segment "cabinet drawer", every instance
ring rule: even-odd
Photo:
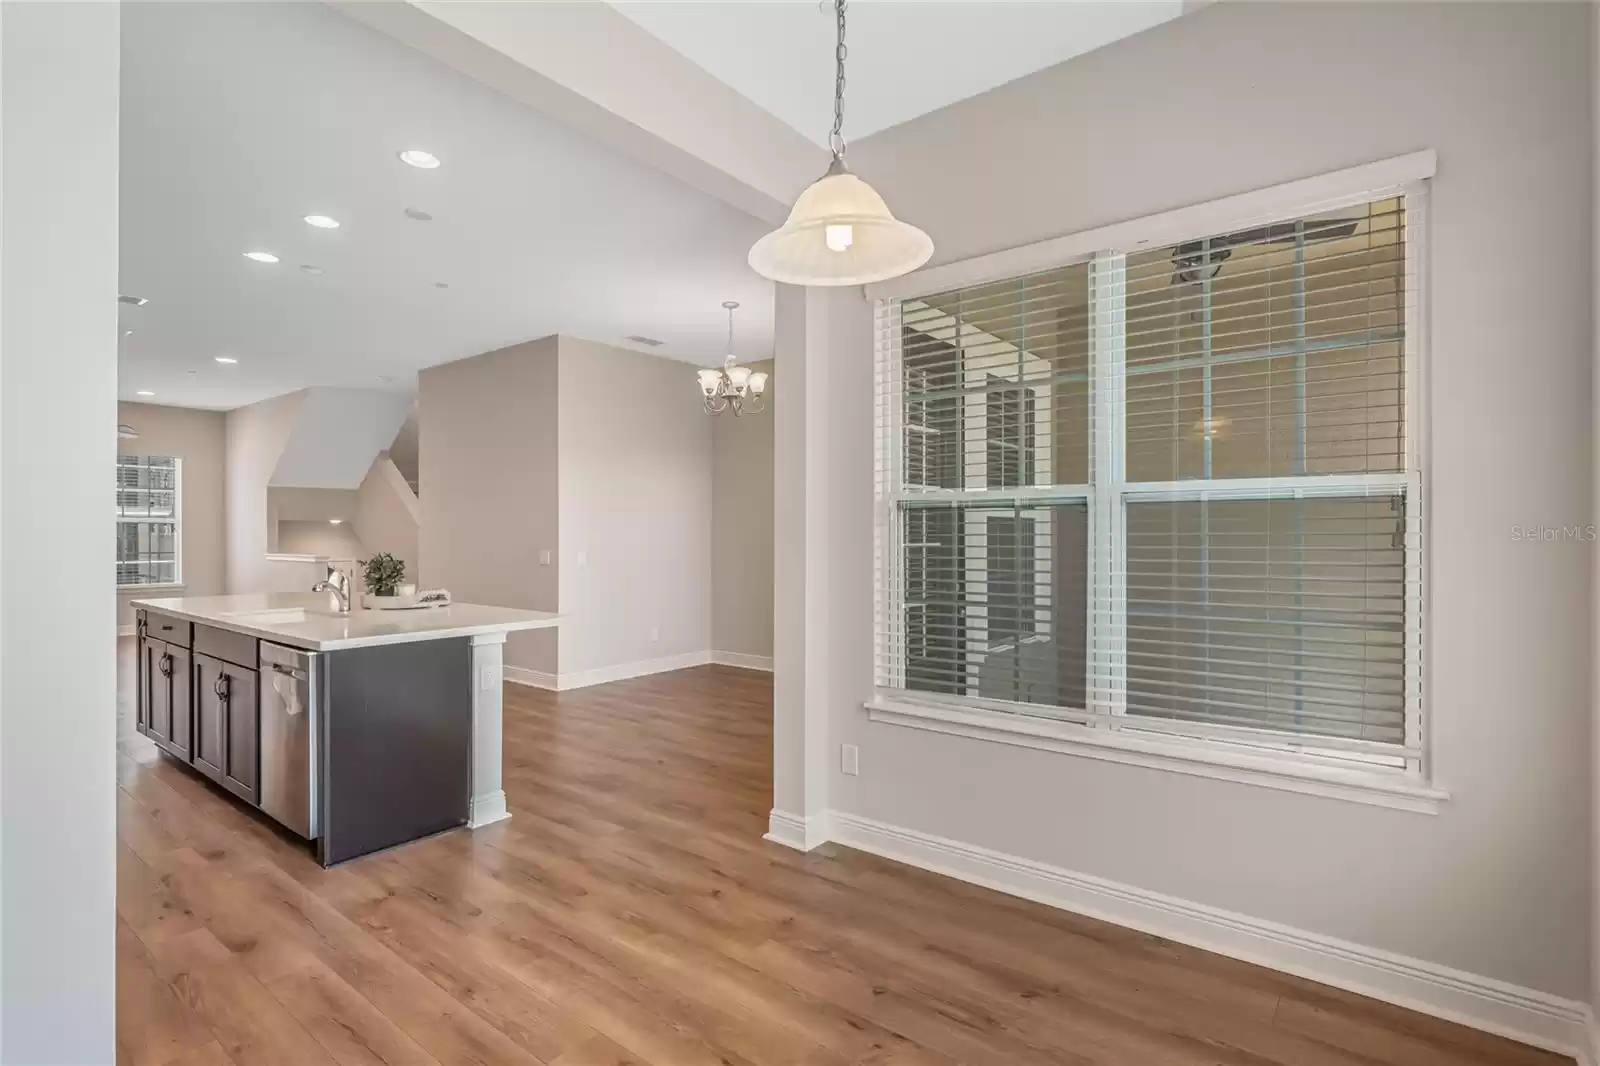
[[[194,651],[253,670],[258,668],[256,638],[234,632],[197,624],[194,628]]]
[[[146,632],[151,637],[187,649],[192,646],[194,625],[190,622],[149,609],[146,613]]]

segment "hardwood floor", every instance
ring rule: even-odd
[[[462,830],[325,871],[267,822],[164,758],[132,729],[131,650],[122,641],[119,719],[118,1061],[133,1066],[368,1066],[704,1064],[708,1066],[948,1066],[952,1063],[1297,1066],[1548,1066],[1569,1061],[1438,1020],[836,847],[805,856],[761,840],[770,803],[770,680],[764,675],[712,666],[559,694],[507,685],[505,735],[510,821],[473,832]]]

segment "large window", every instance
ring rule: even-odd
[[[1417,436],[1416,222],[1402,194],[1214,234],[1172,234],[1172,244],[1108,250],[1043,273],[878,304],[879,522],[878,686],[891,698],[972,712],[1071,721],[1090,729],[1364,769],[1421,775],[1421,486]]]
[[[118,587],[180,584],[181,461],[173,457],[149,456],[118,456],[116,472],[116,562]]]

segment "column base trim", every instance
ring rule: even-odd
[[[513,816],[507,807],[506,796],[503,790],[497,790],[493,792],[473,796],[470,801],[468,827],[474,829],[509,819]]]

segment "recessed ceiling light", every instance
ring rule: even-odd
[[[342,524],[343,520],[342,518],[331,518],[328,520],[330,524],[337,525]]]
[[[306,274],[314,276],[319,276],[324,273],[323,269],[317,266],[309,264],[303,264],[298,268]]]
[[[654,347],[663,345],[664,341],[646,336],[640,335],[629,335],[623,339],[645,346]]]
[[[429,213],[420,209],[409,207],[403,210],[403,214],[407,217],[413,220],[426,222],[432,220],[433,216]]]
[[[120,303],[136,306],[143,306],[149,302],[147,298],[123,294],[119,294],[118,299]]]
[[[237,358],[225,356],[216,356],[214,358],[217,363],[224,364],[235,364],[239,361]]]
[[[308,224],[314,227],[328,229],[338,228],[340,224],[337,220],[325,215],[315,214],[304,216],[304,221]]]
[[[426,151],[418,149],[411,149],[398,152],[398,158],[409,165],[423,169],[431,169],[439,167],[441,161],[434,155]]]
[[[132,328],[123,330],[123,336],[126,337],[131,335],[134,332]]]
[[[245,257],[258,262],[267,263],[277,263],[280,259],[271,253],[260,251],[252,251],[243,253]]]
[[[146,397],[150,397],[155,395],[154,391],[146,390],[138,390],[136,395]]]
[[[440,281],[434,283],[434,287],[441,289],[449,289],[449,283]]]

